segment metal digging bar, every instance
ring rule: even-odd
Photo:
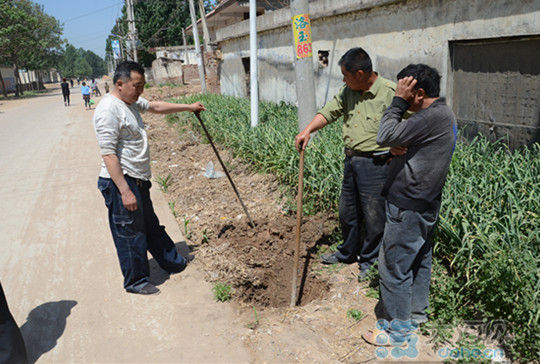
[[[238,199],[243,209],[246,214],[249,221],[249,225],[253,228],[255,226],[246,207],[243,202],[235,185],[226,167],[219,154],[207,129],[198,112],[194,113],[201,125],[221,165]]]

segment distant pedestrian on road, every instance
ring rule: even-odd
[[[67,78],[63,78],[63,82],[61,84],[62,92],[65,106],[69,106],[70,104],[70,89],[69,84],[66,79]]]
[[[104,86],[106,93],[109,93],[109,86],[107,82],[106,81]]]
[[[104,96],[97,107],[93,119],[96,134],[102,157],[102,164],[97,185],[102,194],[109,212],[109,222],[127,292],[141,294],[156,294],[161,291],[148,281],[149,271],[147,251],[150,252],[161,268],[170,273],[182,272],[188,262],[179,254],[172,240],[160,224],[150,199],[151,175],[148,139],[140,112],[148,111],[159,114],[166,114],[185,111],[198,112],[205,110],[204,106],[198,102],[189,105],[147,100],[139,96],[143,93],[145,83],[144,68],[136,62],[126,61],[117,66],[113,79],[113,89],[111,93]]]
[[[92,79],[91,86],[92,94],[96,96],[101,96],[101,93],[97,85],[97,81],[93,78]]]
[[[91,108],[90,101],[90,97],[91,91],[89,86],[87,86],[85,82],[83,82],[81,88],[81,92],[83,99],[85,103],[85,108],[88,110],[92,109]]]
[[[74,86],[74,82],[73,79],[70,79],[71,88],[72,87]]]

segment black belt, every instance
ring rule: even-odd
[[[378,159],[380,158],[387,159],[390,155],[389,151],[370,151],[372,152],[357,151],[347,148],[345,148],[345,155],[348,157],[353,157],[355,156],[369,158]]]
[[[139,187],[144,187],[150,182],[145,180],[144,180],[133,177],[126,174],[125,176],[130,178],[135,181],[136,185]]]

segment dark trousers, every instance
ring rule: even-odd
[[[27,355],[24,342],[19,328],[9,310],[7,303],[1,284],[0,285],[0,363],[19,364],[27,363]]]
[[[108,210],[110,228],[116,248],[124,280],[124,289],[137,291],[147,283],[149,274],[149,267],[147,253],[149,251],[161,268],[170,273],[176,273],[182,271],[186,265],[186,261],[178,252],[173,242],[159,222],[150,199],[150,192],[151,182],[138,180],[126,175],[126,180],[137,201],[137,211],[128,211],[123,205],[121,195],[111,178],[98,178],[98,188],[102,193]]]
[[[70,103],[70,94],[68,93],[64,94],[63,93],[64,102],[68,104]]]
[[[386,206],[386,224],[379,257],[379,267],[381,300],[387,320],[391,322],[397,320],[402,323],[413,321],[413,325],[427,321],[426,309],[428,308],[432,258],[432,247],[431,236],[437,220],[439,208],[422,212],[402,209],[387,201]]]
[[[387,172],[387,165],[371,158],[354,156],[344,158],[344,173],[339,208],[339,215],[343,239],[343,243],[339,246],[336,254],[339,260],[345,262],[354,262],[359,258],[360,270],[366,270],[377,260],[379,251],[380,242],[384,231],[385,217],[385,199],[381,195]]]

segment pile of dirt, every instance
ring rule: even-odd
[[[252,228],[245,223],[231,223],[216,227],[218,234],[214,246],[202,252],[203,259],[210,262],[215,279],[229,282],[234,287],[236,296],[242,301],[260,306],[280,307],[289,305],[291,296],[295,243],[296,219],[292,216],[280,216],[276,214],[263,220],[254,220],[256,227]],[[315,299],[322,298],[328,291],[329,285],[327,281],[317,276],[310,265],[312,257],[310,251],[319,241],[325,237],[323,217],[314,217],[305,220],[302,227],[302,238],[298,277],[299,286],[297,303],[301,305],[308,303]]]

